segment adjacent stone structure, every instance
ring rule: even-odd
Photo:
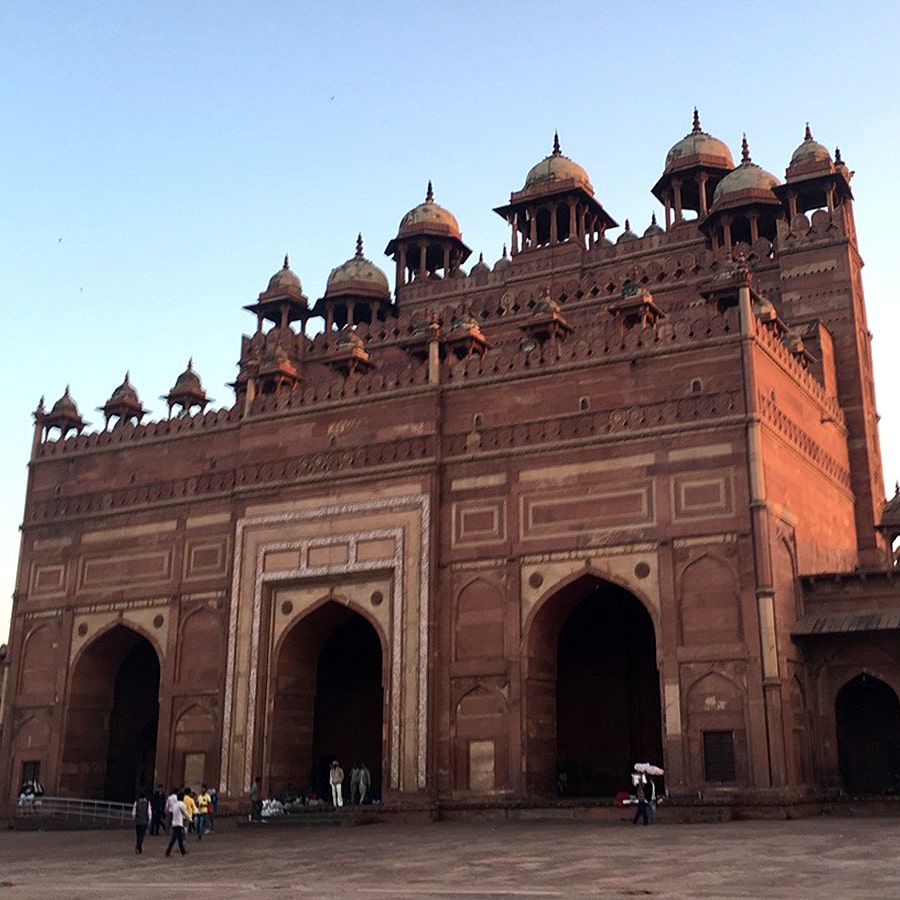
[[[377,795],[397,801],[614,795],[639,759],[662,764],[672,793],[727,792],[790,799],[837,788],[882,791],[900,776],[900,595],[890,546],[900,531],[897,501],[885,509],[871,361],[848,168],[807,133],[781,181],[752,162],[746,138],[737,167],[726,144],[703,132],[696,114],[691,132],[671,149],[653,192],[664,208],[640,237],[627,223],[619,237],[585,170],[554,147],[497,211],[510,225],[510,244],[492,269],[481,256],[467,276],[462,266],[470,255],[455,216],[435,202],[432,184],[386,247],[396,266],[395,294],[357,240],[356,254],[332,272],[322,298],[311,305],[287,259],[249,309],[257,328],[242,341],[234,404],[214,411],[191,362],[165,396],[166,417],[151,422],[128,376],[103,406],[105,428],[89,433],[70,393],[37,412],[10,644],[0,767],[0,791],[10,801],[24,776],[37,772],[48,793],[124,799],[151,782],[216,783],[225,804],[240,802],[257,773],[273,795],[288,782],[322,792],[329,761],[367,761]]]

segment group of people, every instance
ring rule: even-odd
[[[144,838],[148,831],[152,835],[159,835],[161,831],[171,836],[165,853],[168,857],[176,843],[182,856],[186,854],[185,839],[186,833],[194,831],[200,841],[206,833],[214,832],[214,823],[218,805],[218,799],[215,788],[209,789],[205,783],[197,794],[186,786],[174,787],[167,796],[160,783],[150,798],[144,790],[135,801],[132,812],[136,833],[135,853],[142,854]]]
[[[350,774],[350,793],[349,802],[352,806],[365,803],[371,789],[371,774],[365,762],[358,764],[354,762],[351,767]],[[333,807],[338,808],[343,806],[343,783],[345,779],[345,774],[337,759],[330,764],[329,781],[331,787]]]

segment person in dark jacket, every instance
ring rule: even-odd
[[[136,854],[142,854],[142,846],[145,835],[150,824],[152,812],[150,802],[147,796],[146,791],[142,791],[133,806],[132,812],[136,834],[136,841],[135,850]]]

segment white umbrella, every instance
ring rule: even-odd
[[[664,770],[658,766],[648,763],[636,763],[634,766],[634,771],[644,774],[654,776],[660,776],[664,775]]]

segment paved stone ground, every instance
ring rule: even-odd
[[[266,897],[363,898],[367,900],[422,898],[491,898],[676,898],[841,898],[900,898],[899,819],[819,818],[805,820],[685,825],[658,823],[648,828],[623,822],[461,822],[408,824],[386,823],[354,826],[238,829],[234,821],[219,821],[216,833],[199,842],[191,837],[186,857],[164,858],[165,838],[147,838],[143,856],[134,855],[132,832],[0,832],[0,900],[19,898],[152,898],[182,896],[198,900]]]

